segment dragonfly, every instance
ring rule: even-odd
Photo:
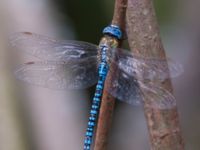
[[[62,90],[69,89],[84,89],[96,84],[96,88],[92,102],[88,124],[84,140],[84,150],[90,150],[91,148],[92,140],[101,102],[101,98],[103,93],[104,85],[107,75],[111,74],[115,75],[108,89],[108,92],[119,100],[132,105],[138,105],[143,103],[146,97],[151,100],[149,103],[149,107],[153,107],[159,109],[169,109],[176,106],[176,101],[174,97],[170,92],[158,85],[153,83],[158,80],[163,81],[171,77],[178,77],[183,71],[182,65],[170,59],[167,60],[159,58],[148,58],[139,56],[128,51],[128,50],[117,48],[120,40],[122,39],[122,30],[117,26],[112,24],[103,29],[104,36],[100,41],[99,45],[86,42],[71,40],[58,40],[46,36],[28,32],[19,32],[12,35],[9,39],[12,47],[33,56],[39,58],[39,61],[28,62],[21,65],[15,70],[15,74],[16,78],[30,84],[52,89]],[[145,95],[146,92],[150,94]]]

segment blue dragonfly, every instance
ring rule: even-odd
[[[110,25],[103,30],[104,36],[101,40],[99,46],[87,42],[66,40],[58,40],[45,36],[28,32],[21,32],[13,34],[10,38],[11,46],[24,52],[40,59],[40,61],[24,63],[17,68],[14,75],[20,80],[24,81],[31,84],[52,89],[62,90],[67,89],[83,89],[91,86],[97,83],[96,90],[94,95],[84,142],[84,150],[90,150],[95,126],[99,111],[102,93],[107,74],[115,74],[115,78],[113,78],[108,89],[107,89],[109,93],[121,101],[125,102],[132,105],[138,105],[144,102],[146,96],[149,100],[149,107],[153,107],[159,109],[169,109],[176,106],[176,100],[172,94],[158,85],[154,84],[154,81],[160,80],[161,81],[171,77],[175,77],[181,74],[183,70],[182,66],[178,63],[168,59],[168,64],[165,59],[152,58],[148,58],[135,55],[126,50],[117,48],[119,41],[122,37],[122,33],[119,27],[115,25]],[[110,68],[111,66],[116,69]],[[150,93],[146,95],[145,93]]]

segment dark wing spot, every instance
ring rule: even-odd
[[[32,62],[27,62],[24,64],[30,65],[31,64],[35,64],[35,62],[31,61]]]
[[[27,35],[32,35],[32,33],[30,32],[22,32]]]

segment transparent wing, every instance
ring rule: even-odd
[[[110,85],[108,89],[107,89],[110,94],[122,101],[132,105],[138,105],[144,102],[145,98],[148,98],[148,103],[149,107],[157,108],[162,109],[169,109],[175,106],[176,105],[176,101],[173,95],[169,92],[150,81],[145,83],[144,82],[140,80],[136,80],[136,78],[123,70],[119,69],[117,65],[116,64],[112,64],[112,67],[116,68],[114,69],[110,69],[108,76],[109,77],[114,74],[114,78],[110,78],[109,80],[111,84]]]
[[[49,37],[33,33],[27,32],[19,32],[10,36],[10,40],[11,46],[20,50],[24,51],[29,54],[44,60],[61,61],[65,61],[73,59],[77,59],[84,58],[97,55],[97,53],[98,47],[95,45],[90,43],[78,41],[71,41],[57,40],[50,38]]]
[[[170,59],[165,60],[165,59],[154,58],[150,58],[142,57],[136,55],[132,55],[132,53],[126,50],[120,49],[115,49],[112,51],[115,51],[112,59],[116,62],[119,68],[128,74],[132,76],[138,76],[136,77],[143,80],[147,79],[152,80],[163,80],[172,77],[176,77],[183,73],[183,68],[181,64]]]
[[[90,86],[96,83],[97,81],[97,60],[95,56],[83,59],[82,58],[81,61],[55,62],[57,61],[40,62],[31,62],[21,65],[15,72],[15,76],[19,79],[28,83],[35,85],[52,89],[82,89]]]
[[[122,70],[119,70],[116,65],[115,67],[112,63],[112,67],[109,72],[106,81],[108,82],[109,80],[109,85],[107,89],[110,94],[117,98],[121,101],[125,102],[132,105],[139,105],[141,104],[143,100],[141,91],[139,87],[138,83],[133,76],[128,75],[127,73]],[[114,70],[113,67],[114,67],[116,68]]]
[[[145,97],[149,100],[148,101],[147,105],[150,107],[162,109],[170,109],[176,106],[176,100],[174,96],[167,90],[163,88],[159,85],[154,83],[155,82],[150,82],[146,83],[139,81],[140,88],[142,92],[144,97]]]

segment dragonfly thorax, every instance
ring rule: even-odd
[[[113,49],[117,47],[118,46],[118,42],[116,38],[108,36],[106,36],[102,38],[100,43],[99,45],[99,49],[98,56],[99,62],[104,62],[108,64],[110,64],[110,58],[114,57],[112,56],[113,54]]]

